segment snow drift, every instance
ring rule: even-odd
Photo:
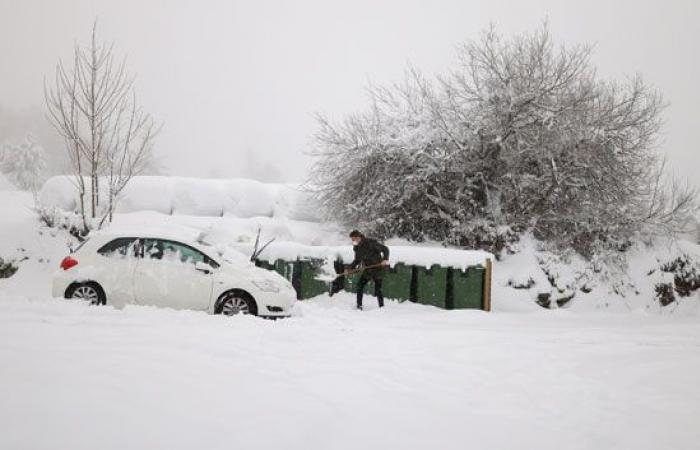
[[[319,220],[309,197],[298,185],[265,183],[248,179],[209,179],[155,176],[140,176],[132,179],[122,193],[118,201],[116,212],[121,213],[144,211],[152,211],[170,215],[183,215],[216,217],[229,216],[242,218],[261,217],[285,217],[295,220]],[[76,211],[80,205],[74,177],[58,176],[47,179],[39,194],[39,200],[43,207],[56,207],[66,211]],[[89,187],[89,178],[85,183]],[[102,186],[107,184],[101,180]]]

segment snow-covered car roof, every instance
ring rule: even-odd
[[[208,254],[210,257],[219,256],[212,246],[204,244],[198,239],[202,233],[198,230],[187,227],[173,226],[112,226],[92,233],[92,237],[105,240],[122,237],[131,237],[170,240],[189,245]]]
[[[170,240],[189,245],[205,253],[219,262],[224,261],[232,264],[241,265],[249,265],[249,259],[242,253],[238,250],[218,242],[209,242],[205,239],[206,233],[190,227],[173,224],[153,226],[155,225],[131,225],[111,225],[104,229],[94,232],[93,236],[102,240],[108,240],[121,237],[135,237],[149,239],[157,239]]]

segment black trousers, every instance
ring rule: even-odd
[[[370,280],[374,282],[374,293],[377,298],[378,304],[380,308],[384,306],[383,296],[382,289],[382,279],[381,272],[377,271],[366,271],[361,274],[358,284],[357,289],[357,306],[362,308],[363,296],[363,292],[365,287]]]

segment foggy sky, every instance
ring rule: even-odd
[[[532,31],[547,17],[555,41],[569,43],[588,42],[597,44],[593,60],[604,78],[620,78],[638,73],[662,91],[669,102],[662,150],[668,155],[672,168],[680,175],[695,180],[698,167],[700,51],[700,6],[693,0],[640,1],[455,1],[358,0],[343,2],[321,1],[150,1],[142,0],[100,1],[72,0],[20,1],[0,0],[0,140],[25,133],[25,128],[35,128],[44,145],[52,148],[59,145],[39,123],[43,106],[43,79],[52,75],[58,57],[69,58],[75,41],[87,43],[93,19],[98,16],[100,37],[115,42],[117,55],[128,55],[129,71],[137,74],[136,89],[141,105],[165,125],[156,143],[157,153],[168,174],[201,176],[248,176],[264,180],[301,181],[309,164],[308,143],[316,125],[311,113],[324,112],[335,118],[365,107],[364,89],[369,81],[382,84],[400,80],[408,61],[428,74],[445,72],[455,60],[455,45],[475,37],[492,22],[505,34]]]

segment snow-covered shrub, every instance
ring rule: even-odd
[[[82,241],[86,235],[82,217],[77,212],[65,211],[55,206],[46,206],[38,205],[34,208],[39,218],[39,221],[45,226],[49,228],[53,228],[65,230],[70,234]]]
[[[571,249],[564,251],[550,252],[546,248],[555,249],[555,245],[544,245],[536,254],[537,268],[541,271],[551,288],[548,300],[547,307],[564,307],[580,293],[585,294],[590,292],[599,285],[599,280],[604,277],[602,273],[605,268],[596,267],[598,262],[586,259]]]
[[[684,254],[670,261],[665,262],[659,266],[659,271],[666,275],[666,278],[672,277],[672,281],[660,282],[655,285],[655,290],[656,296],[662,306],[666,306],[672,303],[676,300],[676,294],[680,297],[688,297],[694,294],[700,287],[700,261],[694,260],[690,255]],[[653,275],[653,271],[648,275]]]
[[[26,137],[23,142],[16,144],[4,144],[0,150],[0,170],[10,182],[20,189],[36,193],[43,181],[43,174],[45,167],[45,154],[43,148],[33,141],[32,137]]]
[[[12,261],[6,261],[0,256],[0,279],[8,278],[15,274],[18,268]]]
[[[673,290],[673,285],[670,283],[659,283],[655,285],[655,292],[658,299],[662,306],[667,306],[675,301],[675,296]]]
[[[672,273],[674,277],[674,284],[676,292],[682,297],[690,296],[696,290],[700,289],[700,261],[695,261],[688,255],[682,255],[673,260],[662,265],[661,270],[667,273]]]
[[[520,282],[513,279],[509,279],[507,284],[508,286],[513,288],[514,289],[529,289],[535,285],[535,280],[531,277],[527,277],[527,278],[524,282]]]
[[[435,240],[448,244],[490,249],[496,253],[509,245],[513,236],[500,233],[504,228],[516,233],[531,229],[537,238],[560,243],[562,248],[572,247],[589,258],[601,247],[625,249],[629,237],[647,222],[670,228],[686,218],[691,207],[692,191],[680,189],[667,192],[660,181],[663,164],[654,152],[664,102],[660,94],[637,77],[622,84],[600,80],[590,60],[591,46],[558,47],[553,43],[546,27],[532,34],[503,39],[493,29],[486,32],[480,41],[467,43],[460,49],[458,63],[452,72],[432,82],[411,68],[404,83],[388,87],[369,87],[371,107],[364,113],[352,115],[337,124],[320,116],[315,149],[316,161],[309,181],[329,218],[361,227],[383,237],[396,235],[414,240]]]

